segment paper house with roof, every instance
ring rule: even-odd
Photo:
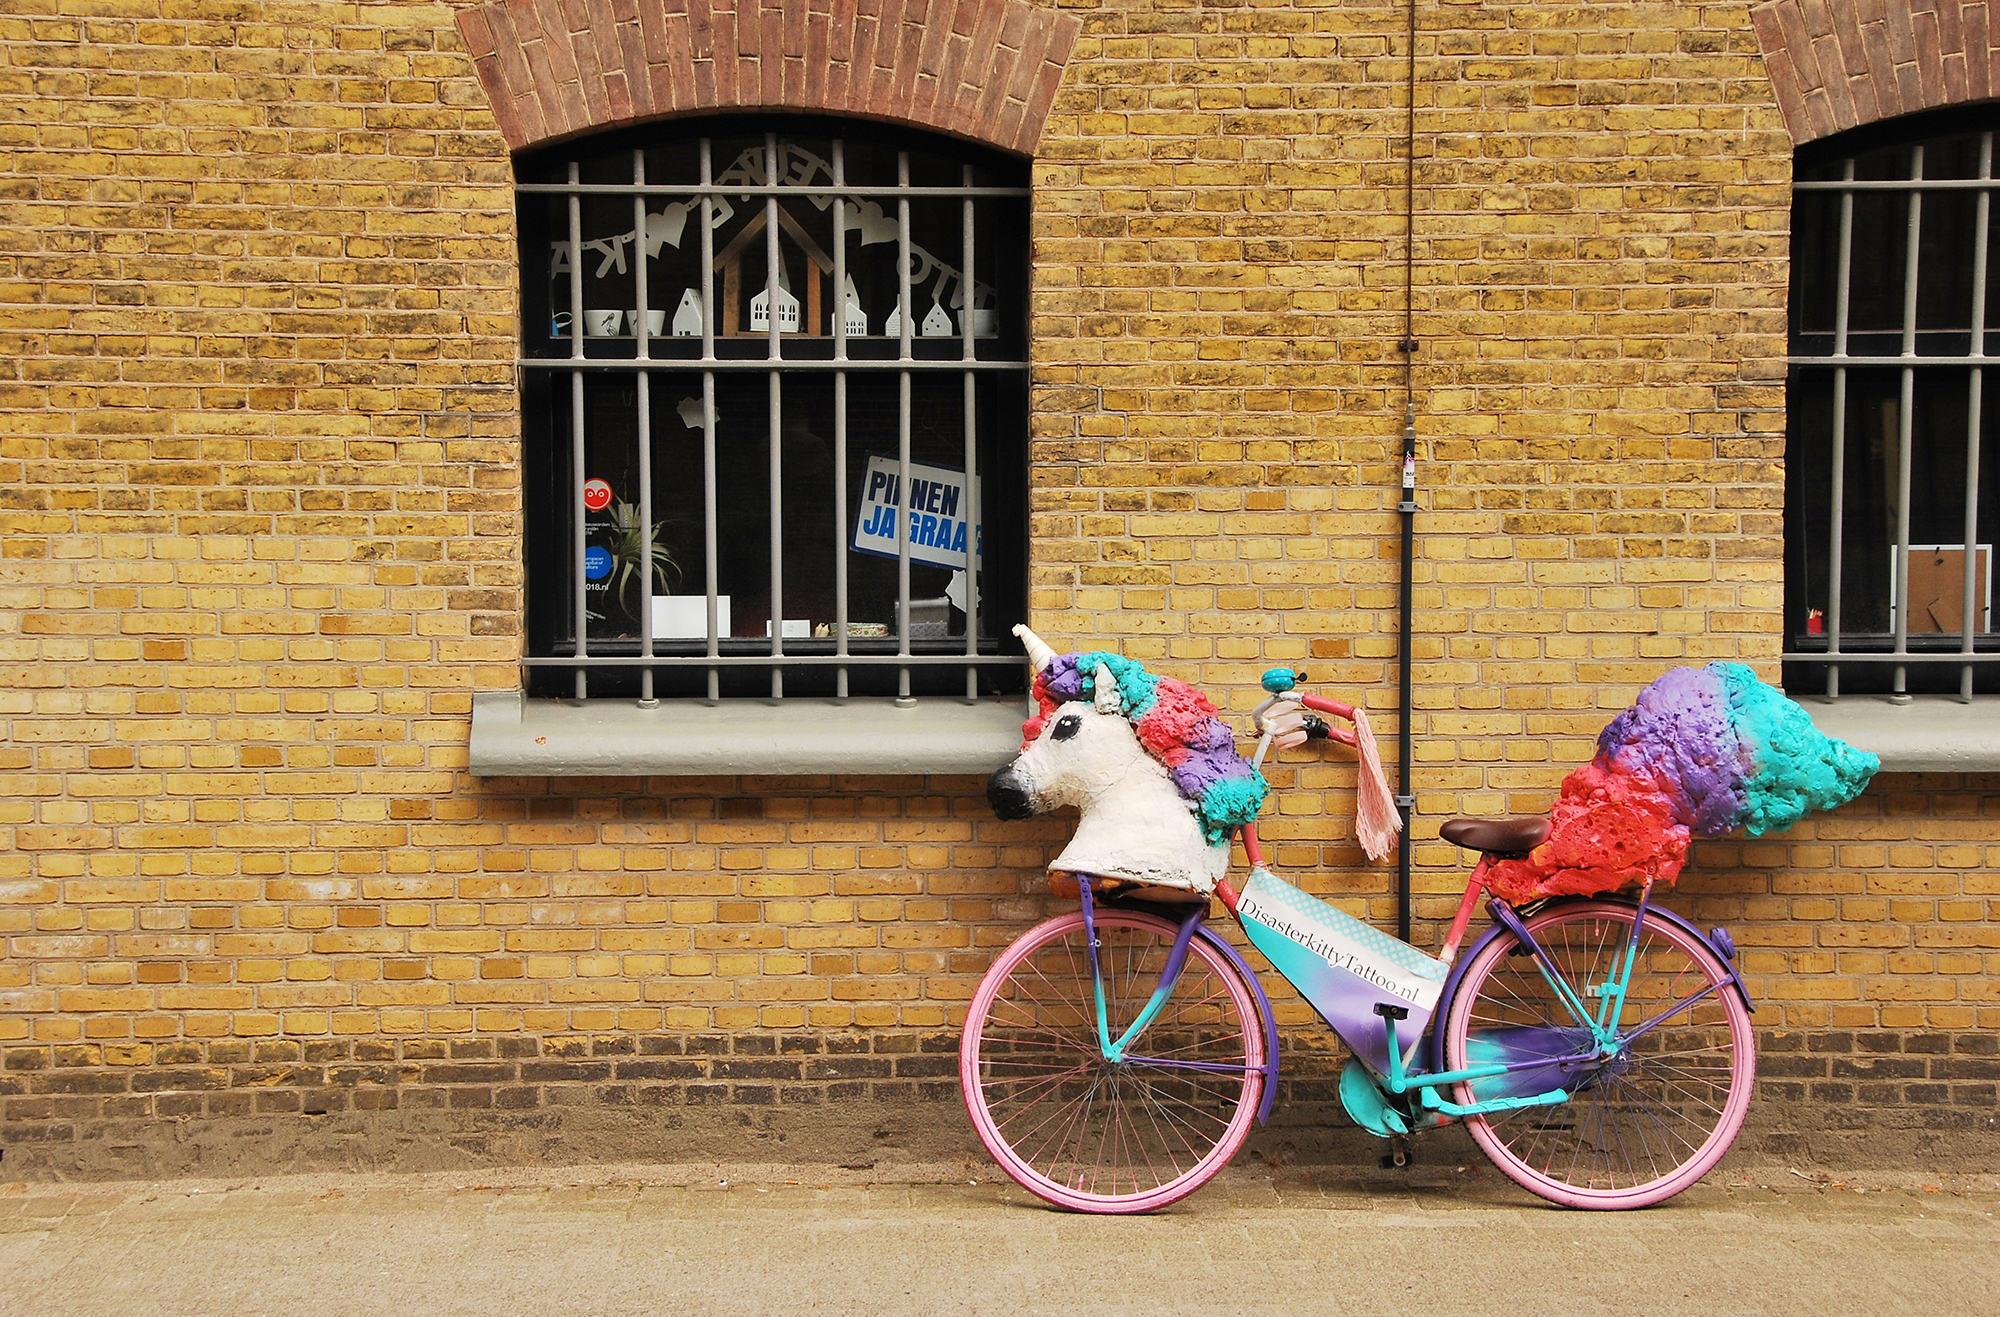
[[[862,308],[851,274],[846,276],[844,289],[842,314],[846,333],[855,336],[865,336],[868,332],[868,319]]]
[[[825,283],[832,272],[833,260],[781,206],[777,211],[780,234],[778,321],[779,332],[822,334],[825,326]],[[744,290],[743,264],[752,242],[764,240],[768,211],[760,210],[713,260],[713,268],[722,275],[720,333],[726,337],[769,331],[769,290],[763,287],[749,300],[750,328],[743,328]],[[782,249],[788,239],[807,259],[803,316],[798,298],[791,292]]]
[[[789,277],[781,256],[778,265],[778,285],[775,291],[777,302],[776,312],[779,331],[783,333],[797,333],[799,329],[800,309],[798,299],[791,291]],[[774,291],[766,287],[753,296],[750,303],[750,328],[753,333],[769,332],[771,315],[770,300]]]
[[[693,289],[685,289],[672,321],[672,334],[678,337],[699,337],[702,331],[702,311],[698,293]]]

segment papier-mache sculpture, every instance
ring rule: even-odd
[[[1058,655],[1027,627],[1015,627],[1038,671],[1033,689],[1040,711],[1024,724],[1022,755],[989,782],[989,799],[1001,819],[1018,819],[1056,807],[1075,804],[1082,811],[1076,833],[1049,870],[1209,894],[1228,869],[1230,830],[1255,818],[1268,790],[1261,773],[1236,751],[1233,733],[1207,698],[1184,682],[1150,673],[1137,662],[1100,650]]]
[[[1569,774],[1552,809],[1550,834],[1525,858],[1500,860],[1489,868],[1486,881],[1495,895],[1516,903],[1545,896],[1595,894],[1638,882],[1675,880],[1683,866],[1691,837],[1715,838],[1741,826],[1752,835],[1788,828],[1809,812],[1832,809],[1858,796],[1880,765],[1877,757],[1818,732],[1805,710],[1741,665],[1717,662],[1702,668],[1676,668],[1656,680],[1600,734],[1594,760]]]

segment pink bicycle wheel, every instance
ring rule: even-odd
[[[1252,989],[1222,954],[1197,937],[1172,994],[1150,1026],[1131,1042],[1126,1060],[1107,1062],[1098,1038],[1089,948],[1080,911],[1043,922],[1007,948],[986,974],[970,1005],[961,1045],[960,1070],[966,1104],[979,1137],[1001,1167],[1021,1185],[1051,1203],[1090,1213],[1135,1213],[1159,1208],[1195,1191],[1228,1162],[1247,1136],[1263,1090],[1264,1039]],[[1104,909],[1095,920],[1111,1036],[1115,1039],[1149,1001],[1175,938],[1176,926],[1163,918],[1135,912]]]
[[[1659,1203],[1698,1181],[1726,1153],[1744,1121],[1753,1085],[1754,1042],[1749,1013],[1720,959],[1702,939],[1665,920],[1646,920],[1611,1055],[1565,1061],[1592,1048],[1592,1030],[1575,1016],[1544,967],[1512,934],[1501,934],[1472,960],[1444,1019],[1444,1060],[1448,1069],[1481,1062],[1550,1062],[1455,1086],[1458,1103],[1565,1088],[1572,1094],[1566,1103],[1465,1118],[1468,1132],[1498,1168],[1529,1191],[1563,1205],[1596,1209],[1637,1208]],[[1597,901],[1555,905],[1525,921],[1575,1000],[1594,1012],[1622,962],[1637,910],[1623,903]]]

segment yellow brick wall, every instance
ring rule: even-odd
[[[993,950],[1050,907],[1039,871],[1067,824],[993,821],[973,780],[475,781],[464,769],[471,692],[517,684],[521,602],[515,253],[510,164],[444,5],[251,0],[15,0],[0,31],[0,1071],[1,1138],[57,1138],[106,1120],[335,1109],[397,1106],[535,1107],[561,1082],[673,1087],[661,1101],[775,1103],[947,1093],[950,1030]],[[1419,5],[1414,316],[1420,473],[1416,646],[1419,915],[1448,914],[1460,858],[1434,836],[1451,813],[1536,812],[1634,690],[1670,664],[1740,658],[1778,675],[1789,148],[1742,4],[1611,3],[1588,8],[1529,3]],[[1392,744],[1403,313],[1404,15],[1385,3],[1208,4],[1065,4],[1085,21],[1035,167],[1034,624],[1053,640],[1109,644],[1245,710],[1261,668],[1286,662],[1370,708]],[[1774,1037],[1917,1034],[1994,1036],[1990,850],[2000,846],[2000,780],[1899,779],[1785,839],[1704,846],[1676,903],[1734,926]],[[1279,862],[1359,913],[1393,919],[1393,871],[1364,864],[1348,838],[1353,768],[1341,753],[1287,755],[1266,832]],[[1918,1064],[1897,1095],[1970,1102],[1975,1074]],[[1885,1098],[1810,1056],[1791,1078],[1805,1095]]]
[[[1745,5],[1418,6],[1413,303],[1420,468],[1415,657],[1419,882],[1429,915],[1448,916],[1457,856],[1434,839],[1437,820],[1458,813],[1538,812],[1613,713],[1665,666],[1721,659],[1753,662],[1775,680],[1782,570],[1782,446],[1790,144],[1762,71]],[[1202,7],[1109,4],[1091,9],[1038,165],[1037,355],[1047,387],[1037,413],[1035,618],[1046,633],[1099,638],[1248,707],[1261,668],[1287,662],[1362,696],[1384,724],[1393,722],[1403,311],[1406,12],[1394,6]],[[1267,831],[1286,866],[1333,865],[1326,887],[1393,919],[1392,880],[1344,846],[1350,777],[1330,763],[1310,769]]]

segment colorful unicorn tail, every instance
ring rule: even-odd
[[[1358,707],[1352,713],[1361,770],[1358,778],[1355,834],[1370,859],[1378,861],[1394,850],[1401,827],[1401,818],[1385,778],[1373,733],[1364,710]]]

